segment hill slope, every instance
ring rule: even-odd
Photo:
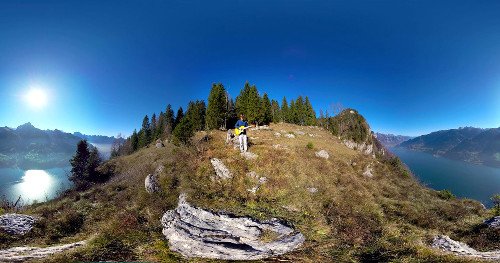
[[[478,164],[483,164],[495,167],[500,167],[500,128],[483,129],[467,127],[457,129],[445,130],[434,132],[426,135],[420,136],[402,143],[398,146],[414,150],[421,151],[458,160],[470,162]]]

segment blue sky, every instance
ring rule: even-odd
[[[126,135],[139,126],[144,115],[162,111],[169,102],[176,109],[191,100],[207,98],[212,82],[222,82],[234,98],[247,80],[280,101],[282,97],[309,96],[316,111],[328,109],[331,102],[358,109],[365,116],[374,131],[410,135],[418,135],[441,129],[456,128],[461,126],[500,127],[500,1],[197,1],[176,1],[0,1],[0,126],[14,127],[29,121],[38,127],[96,134],[115,135],[120,132]],[[33,85],[47,92],[48,105],[42,108],[31,108],[23,98]]]

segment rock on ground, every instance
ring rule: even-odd
[[[215,171],[217,176],[222,179],[227,179],[232,178],[232,174],[229,170],[222,162],[222,161],[216,158],[212,158],[211,161],[213,167]]]
[[[328,152],[324,150],[321,150],[315,153],[316,157],[320,157],[321,158],[327,159],[329,158],[329,154]]]
[[[295,138],[295,135],[290,133],[288,133],[284,135],[284,137],[288,138],[292,139],[290,138]]]
[[[353,141],[349,140],[344,140],[343,143],[345,145],[349,148],[355,150],[357,150],[365,154],[365,155],[369,155],[373,153],[373,144],[368,144],[368,146],[365,142],[361,143],[357,143]]]
[[[441,249],[441,250],[462,256],[468,256],[482,259],[493,260],[500,260],[500,250],[493,251],[487,252],[480,252],[468,246],[467,244],[453,240],[449,237],[445,235],[439,235],[435,237],[432,244],[432,247]]]
[[[496,216],[489,219],[484,222],[488,227],[496,229],[500,229],[500,216]]]
[[[274,135],[276,137],[281,137],[281,133],[277,132],[275,132]]]
[[[260,222],[246,217],[238,217],[210,212],[193,206],[186,202],[186,196],[182,194],[179,198],[178,208],[166,212],[162,217],[163,233],[168,240],[170,249],[181,254],[187,258],[197,257],[228,260],[253,260],[262,259],[287,253],[301,246],[305,239],[303,235],[292,228],[281,223],[275,219]],[[275,232],[276,238],[272,241],[266,242],[261,239],[262,234],[268,231]]]
[[[0,250],[0,262],[22,262],[34,259],[47,257],[53,254],[62,252],[71,249],[85,245],[87,241],[81,241],[79,242],[54,246],[42,248],[38,247],[15,247],[3,250]]]
[[[251,178],[251,179],[258,180],[256,184],[256,185],[249,189],[246,190],[250,192],[254,194],[255,194],[262,184],[266,183],[267,181],[267,177],[262,176],[262,177],[257,174],[256,172],[252,171],[248,173],[247,172],[247,176]]]
[[[0,216],[0,228],[6,232],[13,235],[23,235],[27,233],[32,229],[35,222],[36,218],[32,216],[21,214],[17,214],[14,213],[10,214],[5,214]]]
[[[294,132],[295,134],[300,135],[305,135],[305,132],[298,130]]]
[[[145,182],[145,188],[148,193],[152,194],[160,191],[160,186],[158,178],[158,175],[154,174],[150,174],[146,177]]]
[[[314,187],[310,187],[306,189],[311,193],[315,193],[318,192],[318,189]]]
[[[363,176],[371,178],[372,176],[373,178],[373,169],[371,165],[368,165],[365,169],[364,173],[363,171]]]
[[[253,153],[246,151],[248,152],[242,152],[240,155],[244,157],[245,159],[249,160],[253,160],[257,158],[258,156],[257,154]]]
[[[164,145],[160,139],[156,140],[155,146],[156,148],[160,148],[164,147]]]

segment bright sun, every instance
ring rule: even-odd
[[[26,95],[26,100],[30,107],[37,108],[39,109],[44,107],[47,103],[47,95],[45,91],[39,88],[31,88]]]

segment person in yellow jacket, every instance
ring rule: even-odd
[[[247,141],[246,128],[250,127],[249,126],[247,121],[244,121],[244,115],[242,114],[240,114],[240,119],[236,122],[235,127],[236,135],[238,135],[239,142],[240,146],[240,151],[242,152],[246,152],[248,148]]]

